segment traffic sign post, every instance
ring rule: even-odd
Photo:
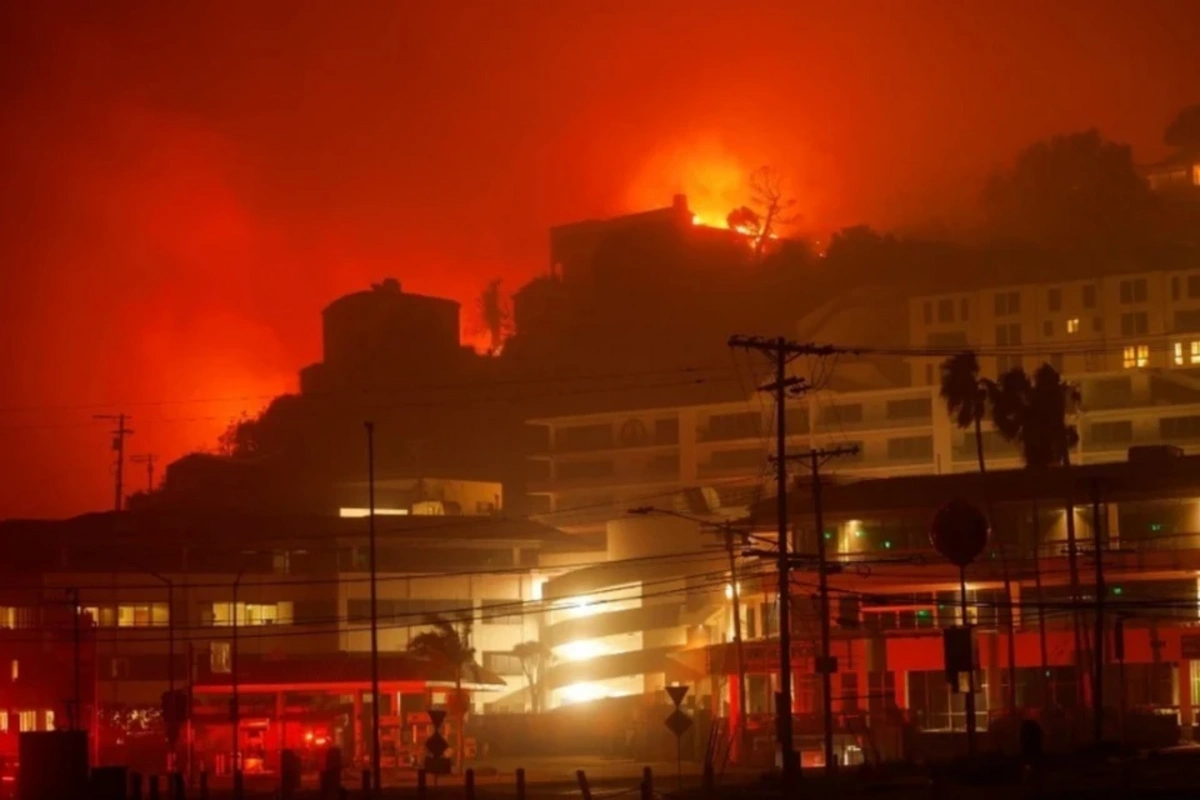
[[[434,731],[424,744],[427,754],[424,760],[424,768],[426,772],[435,775],[450,773],[450,760],[444,756],[450,745],[441,733],[440,729],[446,715],[446,710],[431,709],[427,712]]]
[[[681,685],[667,686],[666,690],[675,708],[664,721],[667,728],[675,735],[677,742],[677,778],[678,788],[682,791],[682,737],[693,725],[693,719],[685,712],[680,707],[689,690],[688,686]]]

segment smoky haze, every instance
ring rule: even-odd
[[[105,507],[111,496],[107,429],[91,415],[124,410],[135,415],[129,452],[156,452],[164,462],[191,448],[210,447],[228,420],[295,386],[297,369],[319,357],[319,312],[332,298],[393,274],[411,291],[444,295],[469,304],[490,278],[502,275],[509,290],[546,269],[548,225],[668,205],[674,192],[686,192],[700,214],[718,216],[746,201],[745,174],[762,164],[776,166],[797,198],[798,232],[820,238],[843,225],[968,227],[983,178],[1036,138],[1095,126],[1148,162],[1162,155],[1161,132],[1178,108],[1196,101],[1200,5],[1193,2],[673,2],[523,2],[6,3],[0,11],[2,114],[0,331],[7,346],[0,362],[0,439],[4,444],[0,516],[64,514]]]

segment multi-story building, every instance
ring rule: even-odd
[[[1079,389],[1083,404],[1072,420],[1081,433],[1071,463],[1089,468],[1126,460],[1130,447],[1167,444],[1192,452],[1200,440],[1200,269],[1135,273],[918,296],[907,301],[908,343],[896,340],[890,349],[909,353],[878,370],[866,364],[840,366],[847,380],[817,368],[808,377],[817,388],[789,401],[785,412],[787,449],[792,452],[834,444],[857,444],[858,454],[831,461],[824,469],[842,482],[876,478],[919,481],[919,476],[974,472],[979,468],[974,431],[956,429],[940,396],[940,363],[951,353],[972,349],[980,355],[981,373],[991,378],[1016,365],[1031,371],[1045,360]],[[719,521],[741,516],[757,522],[774,501],[759,504],[759,495],[772,492],[776,410],[763,398],[754,395],[732,402],[635,408],[530,421],[543,432],[544,451],[533,455],[541,478],[529,487],[562,529],[579,533],[611,528],[631,508],[649,505]],[[923,528],[869,525],[848,498],[836,533],[841,554],[850,559],[867,536],[878,538],[880,550],[906,550],[927,535]],[[772,590],[747,598],[744,620],[748,638],[760,638],[774,626]],[[1020,466],[1019,450],[985,422],[984,449],[989,468],[1004,470]],[[910,566],[888,586],[888,592],[911,594],[946,577],[925,566]],[[841,342],[833,336],[855,330],[853,320],[821,312],[830,332],[802,328],[803,340]],[[643,674],[627,659],[626,690],[636,684],[648,688],[667,674],[647,664]],[[770,708],[767,676],[751,677],[748,709]],[[883,686],[866,674],[844,678],[874,697]],[[923,624],[938,628],[946,619],[914,604]],[[668,636],[680,658],[690,640],[678,630]],[[719,623],[721,612],[700,602],[698,612],[716,613],[700,625]],[[712,642],[729,638],[729,631],[719,624],[707,635]],[[910,688],[900,687],[896,707],[909,708]],[[894,367],[906,361],[910,378],[898,383]],[[867,606],[857,616],[897,613]],[[1121,515],[1142,513],[1137,503],[1122,506]],[[797,695],[811,696],[811,684]]]
[[[170,687],[193,687],[196,757],[211,769],[220,767],[231,750],[229,706],[235,671],[245,685],[240,732],[245,753],[260,752],[247,766],[273,764],[285,729],[293,739],[316,723],[328,731],[322,738],[352,754],[364,754],[363,704],[370,693],[365,656],[370,650],[370,582],[367,520],[336,515],[291,517],[220,513],[148,511],[93,515],[57,522],[7,522],[0,529],[11,555],[4,565],[6,605],[0,609],[0,631],[29,636],[28,620],[40,619],[49,597],[58,598],[56,608],[69,609],[68,589],[95,638],[95,665],[85,678],[99,700],[104,757],[163,763],[162,694]],[[390,759],[414,750],[406,717],[445,700],[455,676],[404,655],[410,640],[438,617],[469,628],[478,663],[466,682],[472,708],[526,709],[530,694],[513,647],[539,636],[539,618],[531,613],[544,582],[559,571],[540,572],[541,555],[567,563],[589,557],[593,546],[536,523],[489,514],[473,515],[383,514],[376,519],[379,648],[384,658],[384,718]],[[470,482],[450,485],[463,497],[496,497]],[[126,747],[138,739],[145,753],[111,752],[117,743]],[[35,658],[19,668],[31,677],[41,671]],[[407,510],[419,509],[442,501],[416,500]],[[61,704],[49,708],[61,717]]]

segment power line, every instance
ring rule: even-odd
[[[440,383],[410,384],[401,389],[378,388],[374,389],[313,391],[303,392],[300,396],[311,399],[324,398],[394,397],[405,396],[428,391],[457,390],[523,385],[636,378],[667,375],[692,374],[700,375],[709,374],[722,375],[727,373],[728,367],[716,364],[709,366],[687,366],[665,369],[589,374],[564,374],[559,372],[538,376],[526,376],[518,378]],[[63,404],[36,406],[20,406],[0,407],[0,413],[33,413],[41,411],[91,410],[116,407],[144,407],[272,400],[290,393],[277,394],[238,395],[103,402],[80,404]],[[603,387],[594,391],[605,391]]]

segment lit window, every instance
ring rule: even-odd
[[[122,627],[139,627],[164,626],[168,624],[169,612],[166,604],[158,603],[154,604],[122,605],[117,608],[117,626]]]
[[[1067,319],[1066,328],[1068,334],[1074,334],[1079,332],[1080,319],[1076,318]]]
[[[1123,367],[1127,369],[1136,368],[1140,368],[1148,366],[1149,358],[1149,349],[1148,345],[1137,345],[1123,347]]]
[[[1173,363],[1176,365],[1183,365],[1184,361],[1183,350],[1183,342],[1175,342],[1173,345]]]
[[[45,712],[45,731],[55,731],[55,711],[48,709]]]
[[[18,712],[18,726],[20,732],[36,731],[36,724],[37,712],[32,710],[27,711],[22,711]]]
[[[210,670],[215,673],[229,673],[231,670],[231,645],[227,642],[212,642],[210,652]]]
[[[9,733],[9,716],[7,711],[0,711],[0,733]]]
[[[287,601],[265,604],[237,603],[237,625],[256,626],[283,624],[291,624],[293,620],[293,604]],[[225,627],[233,625],[233,617],[230,603],[214,603],[212,609],[214,626]]]
[[[1192,341],[1190,344],[1190,364],[1200,364],[1200,341]]]
[[[19,659],[12,659],[11,664],[11,680],[15,682],[19,677]]]

